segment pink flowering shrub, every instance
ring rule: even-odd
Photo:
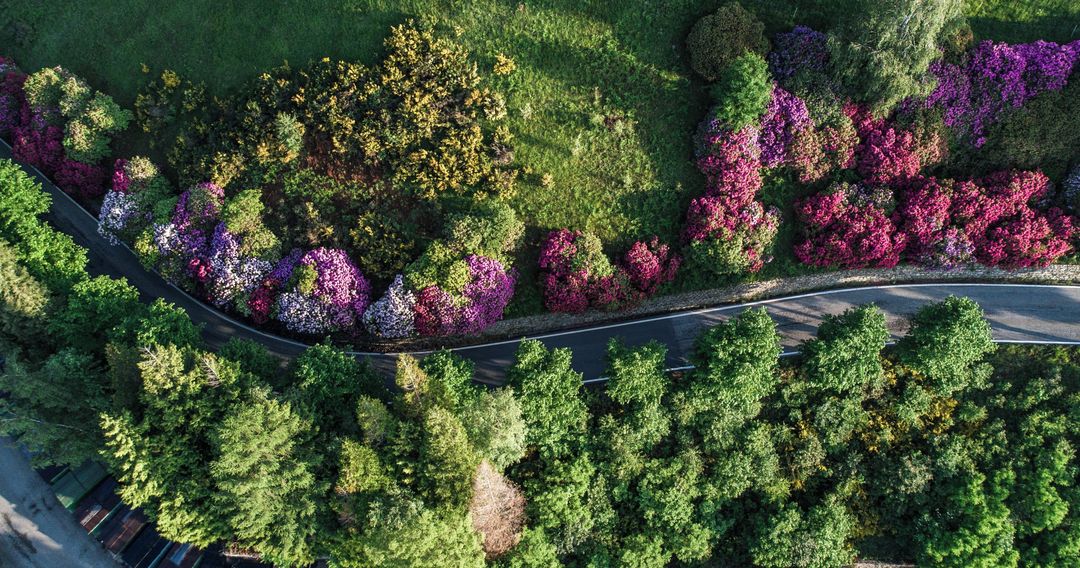
[[[922,167],[939,161],[942,157],[940,140],[931,136],[923,140],[911,131],[901,129],[884,119],[874,119],[867,108],[851,108],[849,112],[859,136],[860,141],[856,149],[856,168],[867,184],[889,184],[910,178],[918,174]]]
[[[105,169],[96,165],[88,164],[72,160],[65,157],[60,163],[53,176],[55,184],[66,192],[74,195],[83,199],[92,199],[102,196],[105,192],[105,185],[108,174]]]
[[[761,171],[761,149],[759,145],[759,130],[751,125],[736,131],[727,130],[715,119],[706,121],[702,137],[703,148],[706,153],[698,158],[697,163],[699,170],[707,176],[706,195],[728,197],[740,203],[752,199],[762,186]]]
[[[595,236],[579,231],[562,229],[550,232],[542,247],[539,261],[541,285],[547,310],[554,312],[579,313],[590,307],[611,310],[621,309],[634,304],[656,293],[660,286],[673,280],[682,259],[670,252],[670,247],[654,236],[648,240],[635,242],[617,264],[612,265],[602,253],[600,242]]]
[[[897,231],[886,210],[891,196],[887,190],[874,192],[857,185],[840,183],[797,204],[796,212],[803,225],[805,238],[795,246],[795,254],[801,262],[814,266],[825,267],[860,268],[868,267],[891,268],[898,263],[906,242],[906,234]]]

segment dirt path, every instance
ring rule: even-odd
[[[75,520],[71,513],[58,502],[50,487],[32,470],[28,461],[6,438],[0,438],[0,566],[7,568],[116,568],[120,566]]]

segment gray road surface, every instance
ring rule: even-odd
[[[116,568],[120,566],[95,539],[90,538],[68,510],[61,505],[50,487],[31,468],[23,454],[6,439],[0,437],[0,568]]]

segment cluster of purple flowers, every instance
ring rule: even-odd
[[[517,277],[498,260],[478,255],[472,254],[465,258],[469,273],[469,280],[459,298],[437,286],[429,286],[421,290],[416,300],[414,324],[416,332],[423,336],[440,336],[462,334],[476,334],[500,319],[513,294]]]
[[[937,80],[937,85],[926,101],[927,106],[940,106],[944,111],[945,124],[966,133],[975,147],[982,147],[987,141],[987,129],[1008,111],[1019,107],[1033,97],[1043,92],[1060,90],[1064,87],[1080,56],[1080,40],[1064,45],[1043,41],[1014,45],[986,40],[980,43],[958,65],[939,60],[930,67]]]
[[[775,85],[772,91],[771,99],[761,120],[759,139],[762,165],[767,168],[773,168],[792,161],[789,155],[793,147],[793,140],[797,134],[813,126],[806,104],[802,99]]]
[[[781,81],[792,77],[801,71],[819,73],[823,73],[829,60],[829,56],[825,34],[813,30],[805,26],[796,26],[791,32],[778,34],[774,37],[773,48],[768,57],[770,71],[774,79]]]

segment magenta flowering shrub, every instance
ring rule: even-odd
[[[415,331],[422,336],[444,336],[456,334],[461,325],[462,310],[456,305],[453,297],[448,293],[435,286],[430,286],[420,291],[415,307]]]
[[[835,170],[848,169],[854,166],[855,149],[859,141],[857,132],[850,120],[845,120],[836,125],[831,125],[802,129],[794,133],[789,151],[789,165],[798,175],[800,182],[806,184],[817,182]]]
[[[761,164],[767,168],[773,168],[792,161],[793,140],[799,132],[814,128],[805,101],[785,90],[778,85],[774,85],[770,101],[761,120],[759,140]]]
[[[27,106],[23,89],[27,76],[19,70],[11,59],[0,56],[0,136],[6,136],[10,134],[17,128],[23,125],[24,108]]]
[[[661,285],[673,281],[681,263],[681,258],[671,252],[670,247],[666,244],[661,242],[658,237],[652,236],[648,241],[636,241],[625,254],[620,265],[623,269],[631,286],[648,296],[655,294]]]
[[[860,141],[856,149],[856,168],[867,184],[890,184],[908,179],[917,175],[923,167],[938,162],[942,157],[942,144],[936,133],[928,133],[925,137],[917,136],[914,132],[902,129],[884,119],[874,119],[868,109],[849,106],[847,110],[858,133]]]
[[[105,185],[108,175],[107,170],[99,166],[76,161],[65,157],[53,174],[53,178],[56,185],[66,192],[74,195],[83,199],[92,199],[102,196],[105,192]]]
[[[63,132],[61,128],[54,126],[45,126],[37,129],[30,124],[14,128],[12,136],[12,152],[15,160],[29,164],[39,169],[43,173],[50,176],[54,174],[64,161]]]
[[[539,261],[541,285],[547,310],[555,312],[579,313],[591,308],[614,310],[630,306],[656,293],[660,286],[673,280],[681,262],[681,258],[671,252],[670,247],[654,236],[646,241],[636,241],[616,264],[612,265],[599,249],[599,240],[583,232],[562,229],[550,232],[542,247]]]
[[[415,330],[422,336],[439,336],[461,334],[475,334],[501,319],[505,309],[513,295],[516,279],[512,271],[508,271],[500,261],[479,255],[468,255],[465,260],[470,278],[459,298],[437,286],[429,286],[420,291],[415,304]]]
[[[980,43],[968,53],[961,63],[955,64],[941,60],[931,65],[931,71],[937,80],[936,87],[925,102],[926,106],[937,106],[943,109],[945,124],[963,133],[975,147],[982,147],[987,141],[987,129],[1011,110],[1019,107],[1039,93],[1063,89],[1080,56],[1080,40],[1064,45],[1042,41],[1027,44],[1011,45],[987,40]]]
[[[797,203],[796,212],[803,225],[805,238],[795,246],[795,254],[800,261],[809,265],[822,267],[863,268],[867,267],[890,268],[897,265],[906,243],[906,235],[898,231],[887,213],[888,190],[874,192],[858,185],[838,183],[826,190]]]
[[[699,170],[707,176],[706,195],[725,196],[739,203],[752,199],[762,185],[760,170],[762,165],[759,141],[759,131],[753,124],[736,131],[725,129],[717,119],[708,119],[704,128],[702,143],[705,154],[698,158],[697,163]]]
[[[409,337],[415,333],[415,309],[417,302],[416,296],[405,287],[402,275],[395,275],[394,280],[383,297],[372,303],[364,313],[363,322],[366,330],[373,335],[384,338],[395,339]]]

